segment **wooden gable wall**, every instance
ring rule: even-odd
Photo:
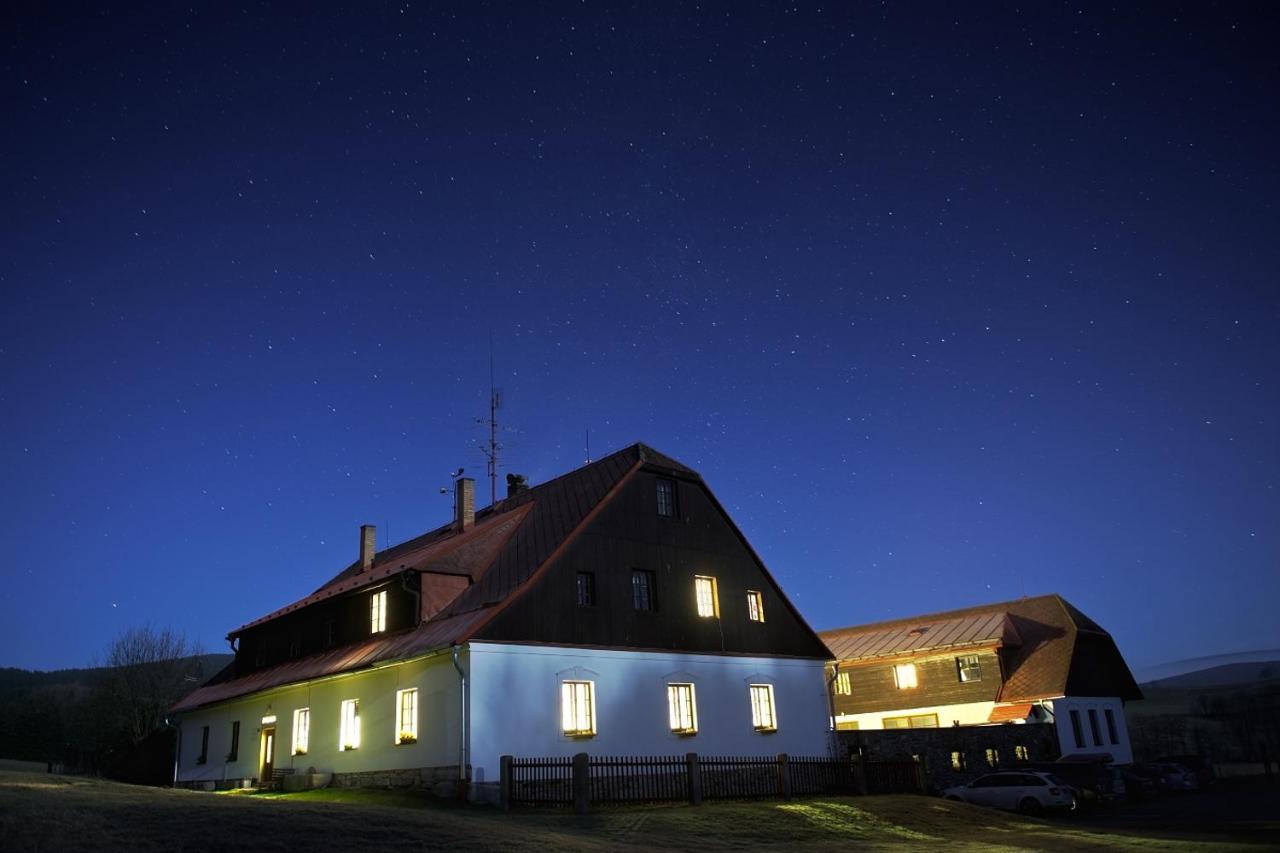
[[[851,695],[833,695],[836,714],[854,714],[965,703],[994,701],[1002,685],[1001,662],[993,649],[978,650],[973,649],[916,658],[902,657],[881,661],[842,663],[840,672],[849,674]],[[956,658],[968,655],[978,655],[981,672],[981,681],[960,682]],[[894,665],[900,663],[915,663],[918,687],[898,689],[894,673]]]
[[[657,505],[658,472],[642,467],[636,473],[528,587],[520,591],[474,639],[716,653],[787,655],[822,659],[830,656],[821,642],[785,601],[731,523],[701,482],[664,477],[676,483],[675,516],[660,516]],[[720,618],[697,616],[694,575],[714,576],[718,590]],[[645,611],[633,607],[633,570],[651,571],[655,582],[653,610]],[[592,573],[595,602],[587,607],[576,603],[577,573]],[[762,593],[764,622],[754,622],[748,618],[747,590]]]

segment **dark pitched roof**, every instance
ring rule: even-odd
[[[1140,699],[1142,694],[1108,632],[1060,596],[1054,594],[818,632],[839,660],[862,661],[887,657],[919,655],[965,645],[1001,647],[1006,674],[998,699],[1002,702],[1016,702],[1070,695],[1117,695],[1125,699]]]
[[[361,573],[358,562],[348,566],[310,595],[233,631],[231,637],[322,600],[370,586],[404,570],[439,571],[467,575],[473,582],[447,606],[412,630],[391,636],[379,636],[237,677],[231,668],[180,701],[174,710],[185,710],[275,687],[362,668],[378,662],[408,658],[481,637],[484,626],[526,588],[637,469],[648,468],[666,476],[702,483],[699,473],[639,442],[477,512],[475,526],[460,534],[449,524],[377,553],[371,568]]]

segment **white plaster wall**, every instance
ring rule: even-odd
[[[500,755],[561,756],[584,752],[599,755],[669,755],[690,752],[712,755],[771,755],[784,752],[804,756],[826,756],[830,751],[829,708],[825,689],[823,661],[475,643],[470,648],[471,763],[475,782],[498,781]],[[560,685],[566,679],[595,682],[597,735],[585,738],[566,737],[561,731]],[[694,683],[698,728],[697,735],[676,735],[669,730],[667,683]],[[753,729],[748,684],[773,683],[778,731],[762,734]]]
[[[215,781],[258,778],[260,770],[260,735],[263,716],[276,715],[275,767],[302,770],[312,766],[326,772],[348,772],[457,765],[459,753],[459,679],[448,654],[302,685],[287,687],[181,714],[178,781]],[[396,745],[396,691],[412,687],[418,688],[418,740],[415,744]],[[340,706],[344,699],[360,700],[361,744],[357,750],[339,750]],[[307,754],[294,757],[291,752],[294,709],[310,707],[310,734]],[[240,720],[239,758],[233,762],[225,761],[230,745],[231,722]],[[208,761],[202,765],[196,763],[201,748],[201,728],[210,725]]]
[[[1113,756],[1114,763],[1127,764],[1133,761],[1131,743],[1124,714],[1123,703],[1119,698],[1065,697],[1046,702],[1053,712],[1062,755],[1105,752]],[[1071,710],[1079,711],[1084,744],[1083,748],[1076,745],[1070,715]],[[1104,713],[1109,708],[1115,716],[1118,744],[1111,743]],[[1090,708],[1098,713],[1100,742],[1094,741],[1088,715]]]
[[[960,725],[986,725],[989,721],[990,715],[995,706],[993,701],[966,703],[938,706],[926,706],[896,710],[836,715],[837,722],[857,721],[859,730],[879,730],[884,728],[882,721],[886,718],[914,715],[937,714],[939,727],[952,727],[958,720]]]

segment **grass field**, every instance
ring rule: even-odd
[[[713,803],[696,808],[684,806],[613,808],[582,816],[558,812],[500,812],[495,809],[439,804],[409,792],[325,790],[290,795],[218,794],[143,788],[84,778],[0,772],[0,849],[7,851],[63,851],[117,849],[135,851],[208,850],[406,850],[455,848],[505,851],[686,850],[792,849],[888,851],[944,848],[953,851],[1075,850],[1104,851],[1257,851],[1275,844],[1277,824],[1240,832],[1218,829],[1217,834],[1127,827],[1123,831],[1094,827],[1070,818],[1035,820],[925,797],[904,796],[815,798],[787,802]]]

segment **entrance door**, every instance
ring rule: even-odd
[[[272,779],[276,730],[274,726],[264,726],[261,731],[261,771],[259,779],[259,787],[268,787]]]

